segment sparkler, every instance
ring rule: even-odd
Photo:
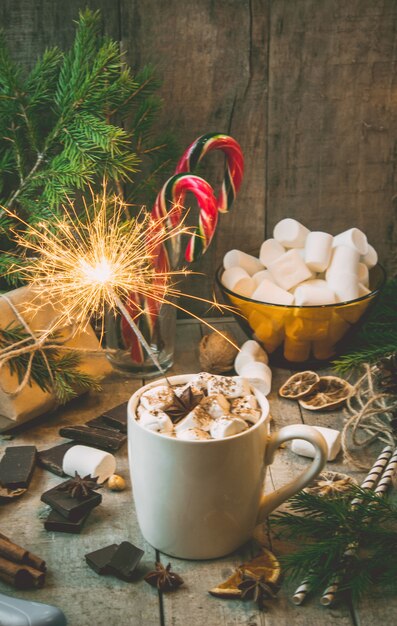
[[[143,211],[135,219],[124,221],[125,204],[118,196],[108,197],[105,183],[101,195],[92,195],[92,208],[85,203],[83,215],[78,214],[72,202],[65,208],[64,217],[54,216],[54,223],[50,225],[42,224],[33,228],[7,209],[3,209],[24,226],[24,232],[13,230],[17,245],[23,250],[25,262],[19,271],[40,297],[44,295],[55,301],[60,312],[56,322],[57,327],[72,323],[78,328],[86,327],[92,314],[97,314],[104,318],[105,310],[120,311],[160,371],[165,374],[155,354],[137,326],[136,319],[145,312],[137,300],[138,313],[133,319],[124,304],[132,294],[152,299],[159,307],[163,304],[171,304],[195,317],[214,330],[211,325],[171,300],[181,294],[171,283],[176,275],[185,276],[190,272],[185,269],[170,271],[159,271],[155,262],[161,248],[168,245],[171,240],[193,232],[184,223],[183,219],[173,226],[168,214],[167,218],[155,219]],[[214,304],[207,300],[191,296],[195,299]],[[47,334],[54,331],[53,325]]]

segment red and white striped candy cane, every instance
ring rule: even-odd
[[[216,150],[220,150],[225,153],[227,161],[222,186],[217,201],[218,210],[223,213],[229,210],[234,200],[241,185],[244,169],[244,160],[241,148],[237,141],[228,135],[220,133],[208,133],[196,139],[186,150],[179,161],[176,169],[176,173],[187,172],[194,172],[203,157],[209,152]]]

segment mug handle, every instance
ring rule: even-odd
[[[264,461],[265,466],[269,465],[273,462],[275,452],[283,442],[295,439],[303,439],[313,444],[316,450],[315,456],[310,466],[301,474],[286,485],[269,494],[263,494],[261,499],[258,516],[258,524],[281,504],[293,495],[302,489],[321,472],[327,460],[327,446],[324,438],[320,433],[310,426],[297,424],[283,427],[269,437],[266,448]]]

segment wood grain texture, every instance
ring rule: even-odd
[[[163,80],[161,92],[165,104],[157,126],[175,131],[182,152],[197,136],[213,131],[230,133],[240,142],[245,155],[246,173],[241,191],[230,212],[220,217],[216,234],[211,246],[203,259],[191,265],[192,270],[204,273],[204,277],[192,277],[182,283],[182,290],[204,297],[211,297],[215,269],[226,251],[232,247],[244,247],[257,248],[263,239],[265,226],[266,77],[267,57],[268,4],[262,0],[203,0],[181,4],[178,0],[152,0],[138,1],[122,0],[122,26],[123,46],[132,67],[139,67],[148,62],[155,63]],[[223,156],[212,153],[203,161],[199,173],[205,177],[218,189],[223,175]],[[181,300],[184,305],[202,313],[207,311],[208,305]],[[193,199],[188,197],[186,204],[191,206],[191,223],[197,223],[197,209]]]
[[[292,2],[282,0],[271,3],[271,29],[269,58],[268,185],[267,206],[269,233],[281,217],[292,216],[305,222],[309,228],[336,232],[355,225],[366,231],[372,244],[378,248],[382,260],[394,271],[397,267],[393,252],[396,242],[396,174],[395,161],[397,118],[396,104],[397,6],[393,0],[355,0],[348,2],[341,0]]]

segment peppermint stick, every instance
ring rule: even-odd
[[[366,489],[371,489],[375,485],[383,471],[391,456],[393,450],[391,446],[386,446],[379,455],[364,481],[361,485],[361,488]],[[293,595],[292,600],[296,606],[303,603],[307,595],[312,590],[307,578],[304,578]],[[338,587],[334,589],[336,578],[327,588],[322,597],[321,603],[327,606],[333,601],[334,597],[329,604],[324,603],[331,592],[335,595]],[[360,503],[360,498],[354,498],[351,503],[352,507]]]
[[[374,493],[378,495],[384,495],[391,482],[393,474],[397,466],[397,448],[393,451],[392,446],[386,446],[376,461],[370,472],[361,486],[362,489],[372,489],[382,474]],[[341,579],[340,575],[334,578],[323,593],[320,601],[323,606],[330,606],[334,603]],[[358,548],[358,543],[353,543],[348,546],[345,551],[343,557],[349,557],[354,555]],[[362,498],[358,497],[351,501],[351,507],[353,508],[362,502]]]

